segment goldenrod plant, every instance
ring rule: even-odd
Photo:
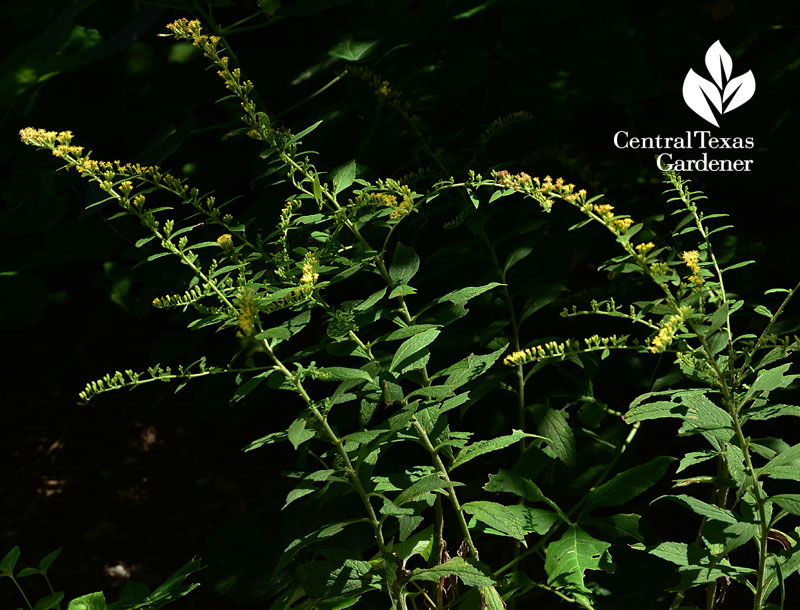
[[[753,610],[790,609],[784,583],[800,566],[799,445],[775,438],[752,438],[749,423],[800,415],[800,407],[775,400],[796,378],[786,361],[800,341],[777,332],[776,323],[800,286],[769,290],[784,297],[776,309],[748,305],[727,286],[728,274],[746,263],[723,264],[714,253],[714,236],[726,229],[687,180],[669,170],[663,175],[675,228],[667,235],[565,179],[497,169],[449,177],[442,151],[431,146],[411,105],[392,84],[367,69],[352,70],[409,126],[432,165],[408,178],[366,179],[354,160],[331,171],[302,142],[321,122],[295,133],[271,120],[221,37],[205,34],[199,21],[180,19],[168,26],[171,35],[203,51],[241,111],[244,136],[258,143],[266,174],[278,179],[268,221],[236,217],[235,209],[159,167],[95,159],[69,131],[21,130],[22,142],[48,151],[102,191],[122,215],[138,219],[145,232],[137,247],[158,247],[146,260],[171,257],[191,272],[191,282],[153,300],[154,308],[180,308],[189,318],[189,328],[219,331],[231,337],[234,356],[198,355],[195,363],[114,372],[87,384],[78,396],[81,404],[112,391],[158,382],[186,383],[202,377],[231,375],[237,384],[231,401],[245,400],[261,386],[296,397],[272,400],[271,408],[295,409],[292,423],[269,431],[243,448],[248,452],[287,442],[300,454],[283,507],[310,506],[322,521],[293,534],[270,578],[272,610],[352,607],[427,610],[536,607],[543,598],[588,609],[621,607],[615,598],[631,579],[615,567],[615,557],[633,552],[663,571],[672,563],[678,574],[663,577],[669,590],[653,603],[663,608],[723,608],[725,598],[751,596]],[[522,305],[511,269],[534,250],[521,242],[506,255],[488,229],[488,219],[504,198],[535,202],[550,219],[557,213],[576,215],[575,230],[589,224],[605,231],[620,252],[601,267],[617,282],[628,281],[643,296],[625,305],[610,297],[565,307],[564,319],[592,316],[617,325],[619,331],[526,341],[523,325],[561,296],[561,287],[543,287]],[[399,239],[401,228],[429,210],[446,212],[442,241],[468,234],[468,247],[483,247],[489,282],[421,289],[423,276],[442,261],[428,261]],[[604,360],[621,353],[677,367],[628,404],[594,395],[591,377]],[[676,419],[688,450],[680,455],[629,456],[639,431],[657,419]],[[664,540],[640,524],[666,501],[682,505],[693,528],[679,540]],[[580,391],[539,395],[530,386],[546,370],[580,379]],[[516,425],[502,430],[470,430],[468,411],[512,411]],[[472,352],[463,323],[473,308],[487,311],[493,322],[472,321],[481,348]],[[478,145],[529,116],[518,112],[490,124]],[[758,334],[749,322],[753,311],[766,319]],[[459,356],[442,364],[443,345]],[[675,476],[672,493],[663,477]]]

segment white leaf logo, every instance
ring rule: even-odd
[[[694,112],[718,128],[719,126],[717,117],[741,106],[751,98],[755,91],[755,80],[751,70],[740,76],[731,78],[733,63],[731,57],[718,40],[709,47],[705,57],[706,67],[713,81],[703,78],[690,69],[685,78],[683,85],[683,96],[686,103]]]

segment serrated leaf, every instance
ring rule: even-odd
[[[763,405],[756,407],[752,407],[741,413],[749,420],[760,421],[767,420],[783,416],[789,416],[800,417],[800,406],[784,404],[777,404],[775,405]]]
[[[616,475],[610,480],[594,490],[589,495],[586,502],[586,510],[604,506],[618,506],[624,504],[653,486],[662,478],[669,466],[676,459],[668,456],[660,456],[644,464],[631,468]]]
[[[773,502],[783,509],[794,515],[800,515],[800,494],[778,494],[769,498],[769,500]]]
[[[490,570],[482,564],[459,557],[455,557],[444,563],[428,568],[418,568],[412,571],[409,577],[409,582],[418,580],[437,582],[444,576],[455,575],[467,586],[492,586],[494,581]]]
[[[352,185],[356,177],[356,161],[353,159],[331,171],[331,178],[335,186],[334,194],[344,191]]]
[[[277,431],[255,440],[250,443],[241,450],[244,452],[249,452],[262,446],[284,441],[288,440],[288,435],[286,431]]]
[[[410,338],[400,345],[393,358],[389,370],[393,371],[399,368],[405,368],[412,365],[411,359],[435,340],[441,332],[439,329],[433,328],[418,334]]]
[[[743,402],[747,400],[752,396],[758,393],[769,392],[776,389],[785,387],[792,383],[799,375],[785,375],[786,371],[790,368],[791,363],[787,363],[776,367],[763,371],[751,385],[750,389],[744,398]]]
[[[393,552],[396,553],[405,566],[406,561],[415,555],[419,555],[426,561],[428,561],[433,548],[433,527],[430,526],[406,539],[404,542],[396,543],[393,547]]]
[[[437,489],[444,489],[464,485],[455,481],[447,481],[441,478],[438,474],[434,473],[420,478],[399,494],[394,498],[394,502],[397,506],[401,506],[407,502],[419,496],[430,492]]]
[[[534,436],[534,435],[517,430],[512,430],[511,434],[484,441],[478,441],[464,447],[458,454],[453,461],[450,467],[450,471],[479,456],[484,454],[502,449],[514,444],[524,438]]]
[[[565,417],[561,412],[544,405],[536,405],[531,409],[540,434],[550,440],[550,447],[558,458],[568,466],[574,465],[576,461],[576,444],[574,435]]]
[[[739,522],[731,511],[716,506],[690,496],[681,494],[682,495],[667,495],[657,498],[657,500],[666,499],[672,500],[677,502],[688,508],[697,514],[707,518],[733,524]]]
[[[478,520],[504,535],[515,538],[520,541],[524,541],[525,533],[514,511],[503,505],[495,502],[485,501],[477,501],[464,504],[462,507],[465,512],[472,515]]]
[[[551,528],[553,524],[559,521],[559,516],[555,513],[549,510],[530,507],[524,504],[516,504],[505,507],[514,514],[525,532],[533,532],[542,535],[546,534]]]
[[[363,370],[345,367],[323,367],[317,370],[324,375],[320,378],[325,381],[327,376],[336,381],[361,380],[371,382],[373,379],[368,372]]]
[[[682,458],[676,471],[676,474],[681,472],[687,468],[699,463],[712,459],[720,454],[718,452],[711,449],[704,449],[702,450],[688,453]]]
[[[759,470],[759,474],[773,475],[777,472],[779,473],[781,468],[788,466],[798,471],[796,462],[800,457],[800,444],[796,444],[781,452],[773,458],[763,467]]]
[[[284,550],[279,561],[273,571],[273,574],[277,574],[285,567],[290,564],[293,558],[299,551],[308,546],[317,542],[331,537],[336,535],[349,525],[361,523],[362,519],[354,519],[322,526],[318,529],[292,541]]]
[[[488,354],[480,355],[471,354],[466,358],[451,366],[435,374],[432,378],[436,378],[442,376],[447,375],[444,385],[454,390],[482,375],[489,370],[494,363],[506,352],[508,344],[503,344],[500,348],[493,352]]]
[[[472,299],[502,284],[497,282],[491,282],[482,286],[468,287],[456,290],[436,299],[436,303],[450,302],[458,306],[462,306]]]
[[[608,536],[615,537],[629,537],[639,541],[644,540],[639,533],[638,527],[641,516],[637,514],[626,513],[606,517],[594,518],[581,518],[580,523],[585,526],[593,527],[601,531]]]
[[[379,588],[380,582],[378,575],[373,572],[371,564],[366,561],[354,559],[347,559],[343,561],[315,561],[298,567],[296,573],[298,580],[310,597],[319,598],[330,597],[370,589]]]
[[[310,430],[306,429],[306,422],[304,418],[298,418],[289,425],[287,432],[288,439],[294,447],[297,450],[301,444],[314,437],[314,432]]]
[[[545,568],[548,575],[547,585],[561,588],[573,585],[585,590],[584,578],[586,570],[595,570],[606,569],[611,565],[609,551],[610,543],[599,540],[590,535],[578,526],[573,524],[569,526],[560,539],[549,544],[546,551]]]
[[[103,592],[94,592],[72,600],[68,605],[67,610],[106,610],[106,602]]]
[[[407,284],[412,279],[419,269],[420,265],[420,260],[414,249],[406,246],[399,241],[396,246],[389,270],[390,279],[397,284]]]

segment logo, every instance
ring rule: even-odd
[[[717,117],[727,113],[741,106],[751,99],[755,91],[755,80],[751,70],[739,76],[731,78],[733,63],[731,58],[720,42],[716,41],[708,49],[705,56],[705,64],[713,82],[702,77],[690,69],[685,78],[683,85],[683,97],[689,108],[714,126],[719,127]]]

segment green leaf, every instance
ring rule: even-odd
[[[487,501],[477,501],[464,504],[462,507],[465,512],[472,515],[478,520],[504,535],[515,538],[520,541],[524,541],[525,533],[514,511],[505,506],[498,503]]]
[[[796,379],[799,375],[784,375],[791,365],[791,363],[787,363],[761,372],[749,390],[742,402],[744,402],[757,393],[768,392],[780,388],[786,387]]]
[[[324,121],[320,120],[295,135],[289,140],[289,144],[296,142],[316,129],[316,128]],[[319,188],[319,177],[315,175],[316,188]],[[315,197],[316,199],[316,192]]]
[[[397,506],[401,506],[407,502],[419,496],[430,492],[437,489],[444,489],[463,485],[462,483],[444,480],[436,473],[420,478],[395,497],[394,502]]]
[[[609,550],[610,543],[599,540],[590,535],[578,526],[570,525],[560,539],[549,544],[546,551],[545,568],[548,575],[547,585],[561,588],[574,585],[585,591],[584,574],[587,570],[608,569],[611,565]]]
[[[292,541],[284,550],[279,561],[273,571],[273,574],[277,574],[284,568],[289,565],[296,554],[305,547],[336,535],[349,525],[360,523],[362,519],[355,519],[322,526],[318,529]]]
[[[330,56],[352,62],[361,60],[366,57],[379,42],[374,40],[370,41],[358,41],[346,40],[338,44],[328,52]]]
[[[301,444],[314,437],[314,432],[305,428],[306,424],[305,419],[301,417],[293,421],[290,425],[287,431],[288,439],[294,447],[297,450]]]
[[[64,591],[57,591],[59,592],[54,592],[40,599],[35,603],[34,610],[58,610],[64,595]]]
[[[22,569],[16,574],[16,578],[21,578],[34,575],[38,575],[42,573],[38,568],[27,567]]]
[[[545,509],[533,508],[523,504],[514,504],[506,507],[511,513],[515,515],[521,526],[525,532],[534,532],[540,535],[546,534],[551,528],[553,524],[559,521],[559,516],[555,513]]]
[[[767,420],[783,416],[789,416],[800,417],[800,406],[785,404],[777,404],[775,405],[764,405],[751,407],[741,414],[748,420],[759,421]]]
[[[412,571],[409,577],[409,581],[420,581],[418,580],[437,582],[444,576],[455,575],[467,586],[492,586],[494,582],[491,572],[486,566],[475,561],[459,557],[455,557],[444,563],[428,568],[418,568]]]
[[[662,478],[669,466],[676,459],[668,456],[660,456],[644,464],[631,468],[616,475],[609,481],[590,492],[586,504],[586,510],[604,506],[618,506],[626,503],[651,487]]]
[[[412,279],[419,269],[420,265],[420,260],[413,248],[408,247],[398,241],[389,270],[390,277],[395,284],[407,284]]]
[[[331,178],[335,186],[334,194],[344,191],[352,185],[357,175],[356,163],[354,159],[332,170],[331,174]]]
[[[550,447],[557,457],[568,466],[574,465],[576,461],[576,445],[574,435],[565,417],[561,412],[544,405],[533,405],[530,409],[537,424],[539,433],[550,440]]]
[[[194,559],[188,562],[167,578],[165,582],[155,589],[146,599],[149,604],[154,608],[159,608],[186,595],[199,586],[199,582],[186,585],[182,585],[183,581],[191,574],[200,571],[203,566],[199,560]],[[112,607],[108,610],[115,610]]]
[[[655,500],[668,499],[678,502],[691,510],[697,514],[707,518],[725,522],[726,523],[738,523],[738,521],[731,511],[723,509],[687,495],[667,495],[659,497]]]
[[[795,469],[797,469],[797,464],[795,463],[800,457],[800,443],[782,451],[776,456],[769,461],[766,465],[759,470],[759,475],[762,474],[772,475],[777,472],[780,472],[780,468],[791,465]]]
[[[496,282],[491,282],[482,286],[471,287],[467,287],[450,292],[443,296],[438,298],[435,302],[438,303],[450,302],[457,306],[463,306],[470,300],[494,288],[503,284]]]
[[[60,554],[62,547],[60,547],[52,552],[46,555],[39,563],[39,569],[44,572],[48,570]]]
[[[299,581],[310,597],[323,598],[376,588],[380,587],[380,580],[376,574],[371,571],[371,564],[366,561],[354,559],[347,559],[343,561],[315,561],[298,567],[296,574]]]
[[[783,509],[794,515],[800,515],[800,494],[778,494],[769,498],[769,500],[773,502]]]
[[[502,449],[514,444],[527,437],[536,436],[517,430],[512,430],[511,434],[483,441],[477,441],[466,446],[458,453],[450,467],[450,471],[467,462],[481,455]]]
[[[683,458],[682,458],[676,471],[676,473],[680,473],[687,468],[714,458],[718,456],[720,452],[710,449],[703,449],[698,451],[686,453]]]
[[[418,353],[433,342],[437,338],[441,331],[438,329],[433,328],[418,334],[410,338],[400,345],[393,358],[389,370],[393,371],[399,368],[404,370],[409,367],[413,366],[419,362]]]
[[[327,376],[334,380],[338,381],[355,380],[371,381],[374,379],[365,370],[343,367],[322,367],[317,370],[324,375],[320,378],[324,380]]]
[[[433,548],[433,527],[429,526],[423,530],[413,535],[403,542],[394,544],[393,551],[405,565],[406,561],[415,555],[421,555],[424,560],[428,561]]]
[[[500,356],[506,352],[508,344],[506,343],[494,352],[483,355],[479,355],[471,354],[466,358],[451,366],[433,375],[432,379],[447,375],[444,385],[451,389],[455,389],[473,380],[487,372]]]
[[[286,431],[277,431],[255,440],[242,449],[243,452],[248,452],[261,447],[262,446],[284,441],[288,440],[288,435]]]
[[[556,300],[565,287],[564,284],[553,283],[549,284],[545,283],[536,285],[531,295],[526,301],[523,306],[520,318],[520,324],[526,320],[537,311]]]
[[[686,566],[694,564],[698,562],[700,557],[707,555],[707,551],[696,546],[678,542],[662,542],[648,551],[648,553],[679,566]]]
[[[590,518],[582,518],[579,522],[583,525],[596,528],[608,536],[613,538],[622,537],[629,537],[639,541],[644,540],[639,533],[638,527],[641,516],[637,514],[632,514],[628,513],[613,515],[608,517]]]
[[[20,556],[21,552],[19,546],[15,545],[4,557],[0,563],[0,572],[11,574],[13,575],[13,571]]]
[[[94,592],[72,600],[68,605],[67,610],[106,610],[106,602],[103,592]]]
[[[534,249],[530,246],[518,246],[509,256],[506,261],[504,265],[504,273],[507,273],[509,269],[522,260],[528,256]]]

